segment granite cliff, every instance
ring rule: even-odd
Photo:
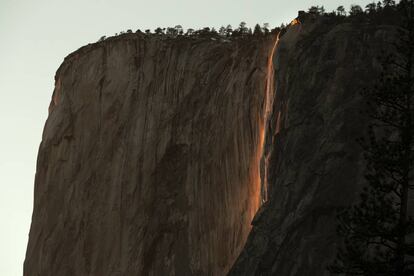
[[[359,113],[362,103],[359,93],[361,86],[367,86],[380,69],[377,56],[392,37],[393,27],[366,23],[343,23],[327,18],[294,22],[276,38],[277,34],[250,40],[172,39],[136,34],[126,34],[84,47],[68,56],[56,73],[54,91],[39,151],[35,183],[33,216],[23,275],[209,275],[328,275],[324,267],[332,259],[337,239],[334,228],[335,207],[345,206],[354,201],[361,185],[362,161],[360,150],[355,141],[363,132],[366,121]]]
[[[251,227],[250,223],[259,205],[260,187],[259,162],[263,137],[265,90],[267,61],[272,41],[265,39],[254,41],[218,41],[207,39],[172,39],[136,34],[125,34],[81,49],[68,56],[56,73],[56,84],[39,151],[35,184],[35,201],[24,275],[222,275],[227,272],[242,248]]]

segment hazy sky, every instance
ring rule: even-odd
[[[252,27],[256,22],[263,23],[268,22],[272,27],[289,22],[297,15],[297,11],[306,9],[312,5],[324,5],[326,10],[331,11],[341,4],[348,8],[354,2],[363,6],[372,1],[326,0],[283,0],[182,0],[168,1],[116,0],[0,0],[0,193],[0,276],[21,276],[32,212],[33,196],[33,184],[37,153],[54,83],[54,74],[64,57],[81,46],[95,41],[103,35],[109,36],[121,31],[170,26],[181,24],[184,28],[215,27],[230,24],[236,27],[240,21],[245,21]]]

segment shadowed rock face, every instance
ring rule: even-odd
[[[250,223],[259,205],[260,187],[259,162],[264,121],[265,86],[269,41],[253,41],[225,42],[208,40],[145,38],[135,34],[127,34],[104,42],[84,47],[67,57],[56,74],[56,85],[39,151],[35,184],[35,197],[32,224],[23,275],[224,275],[240,252],[250,229]]]
[[[336,223],[335,219],[337,207],[346,207],[354,202],[363,184],[363,160],[360,147],[355,140],[363,135],[366,129],[367,119],[361,112],[365,106],[360,93],[363,88],[371,86],[381,68],[379,58],[383,50],[389,50],[391,42],[396,41],[396,32],[392,26],[379,26],[363,23],[339,23],[325,19],[289,27],[286,34],[282,37],[274,58],[275,68],[275,94],[273,110],[267,124],[264,152],[265,167],[270,198],[259,210],[253,221],[253,227],[245,247],[228,275],[278,275],[282,276],[329,275],[326,267],[335,256],[335,247],[339,241],[335,229]]]

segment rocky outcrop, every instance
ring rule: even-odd
[[[265,39],[250,41],[242,39],[234,41],[203,39],[167,39],[155,36],[147,37],[137,34],[127,34],[84,47],[67,57],[56,74],[56,85],[39,151],[35,184],[33,217],[23,275],[71,275],[225,275],[239,253],[251,228],[250,223],[259,205],[260,182],[259,165],[263,135],[266,72],[270,41]]]
[[[282,276],[329,275],[326,267],[335,256],[335,246],[339,241],[335,229],[336,223],[335,218],[338,207],[347,207],[355,201],[363,184],[363,160],[360,147],[356,140],[364,135],[367,118],[361,113],[365,105],[360,93],[363,89],[371,86],[381,68],[379,59],[385,50],[390,48],[391,42],[396,41],[395,28],[391,26],[371,24],[364,20],[342,23],[334,18],[324,17],[316,20],[308,18],[305,22],[289,27],[282,37],[274,58],[276,91],[272,113],[268,121],[263,164],[266,172],[264,181],[268,186],[269,199],[259,210],[253,221],[253,228],[246,245],[229,275],[278,275]]]

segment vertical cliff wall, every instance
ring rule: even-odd
[[[273,41],[263,40],[246,41],[242,39],[233,42],[207,39],[168,39],[155,36],[145,37],[138,34],[128,34],[84,47],[67,57],[56,74],[56,85],[39,151],[35,184],[33,217],[23,275],[71,275],[225,275],[239,253],[251,228],[250,223],[259,205],[260,182],[259,165],[263,136],[267,58]]]
[[[286,33],[282,36],[274,57],[275,75],[275,95],[272,113],[268,120],[263,159],[265,174],[264,182],[268,185],[269,200],[261,207],[254,219],[252,231],[242,252],[229,275],[278,275],[282,276],[329,275],[326,267],[335,256],[335,246],[339,241],[335,229],[336,223],[335,219],[337,207],[347,207],[355,201],[362,186],[364,165],[360,147],[355,140],[364,135],[367,118],[362,114],[365,104],[360,94],[364,88],[370,87],[381,69],[379,58],[385,54],[396,39],[395,27],[388,25],[378,25],[368,21],[358,19],[344,22],[335,18],[323,17],[316,19],[308,18],[304,22],[288,27]]]

